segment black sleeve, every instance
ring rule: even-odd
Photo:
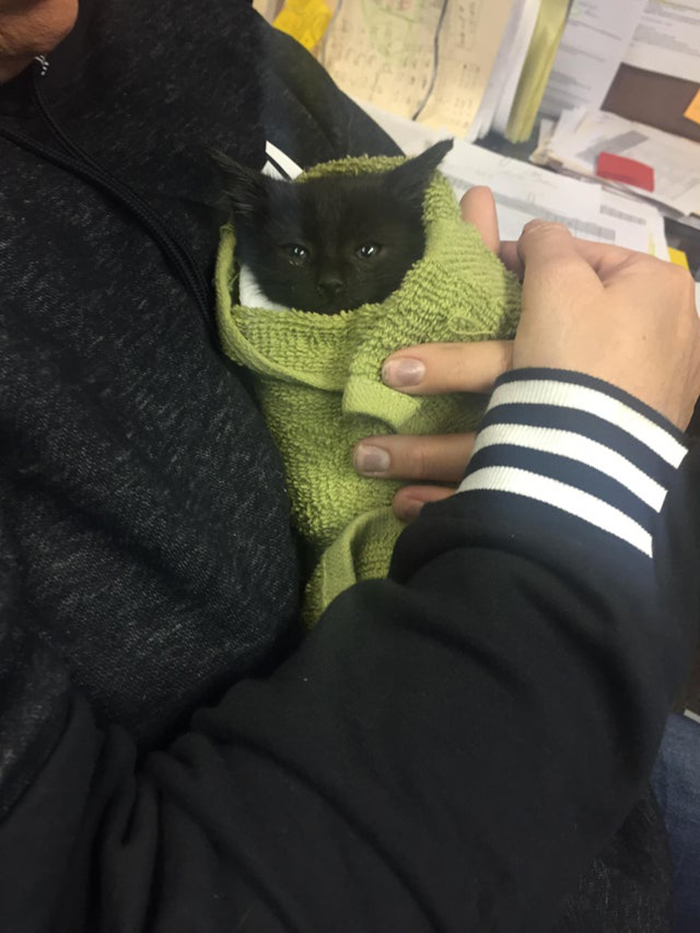
[[[358,585],[338,598],[297,653],[272,676],[238,684],[217,707],[197,713],[188,734],[139,762],[126,734],[98,732],[83,699],[65,692],[60,738],[33,784],[5,817],[0,837],[0,928],[14,931],[259,931],[545,931],[581,870],[617,828],[640,795],[653,762],[672,697],[680,684],[698,616],[697,458],[671,424],[622,392],[586,377],[543,370],[514,372],[501,381],[490,404],[461,493],[426,510],[398,542],[391,577]],[[28,645],[19,646],[1,687],[41,668]],[[9,702],[2,715],[23,715]]]
[[[265,29],[262,34],[261,80],[263,89],[263,118],[267,138],[287,154],[303,168],[315,163],[348,156],[371,155],[400,155],[401,151],[391,138],[358,106],[340,90],[322,66],[291,37],[275,29]]]

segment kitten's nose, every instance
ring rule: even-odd
[[[318,290],[323,294],[327,296],[337,295],[342,289],[344,284],[342,280],[336,276],[331,275],[327,275],[320,278],[318,282]]]

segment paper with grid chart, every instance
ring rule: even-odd
[[[411,117],[420,110],[420,122],[428,126],[445,129],[457,136],[465,135],[479,108],[510,12],[513,0],[420,0],[342,0],[336,7],[336,13],[320,50],[319,58],[343,91],[404,117]]]

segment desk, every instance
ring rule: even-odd
[[[679,249],[686,253],[690,269],[696,282],[700,283],[700,229],[696,229],[666,218],[665,223],[665,232],[669,247]],[[515,144],[510,143],[501,136],[491,133],[476,144],[504,156],[528,162],[530,155],[536,147],[539,135],[539,125],[536,125],[529,140],[525,143]]]

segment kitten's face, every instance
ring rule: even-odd
[[[423,255],[425,243],[420,204],[405,204],[383,185],[381,176],[365,178],[314,179],[295,185],[283,182],[267,183],[267,209],[251,218],[240,219],[235,226],[238,236],[237,259],[251,269],[264,293],[275,302],[307,311],[333,313],[369,302],[381,301],[399,286],[408,268]]]
[[[357,176],[337,175],[293,183],[270,179],[242,167],[226,168],[237,239],[236,258],[253,272],[262,291],[274,302],[307,311],[334,313],[370,302],[381,302],[400,285],[405,273],[425,252],[425,238],[422,216],[423,195],[435,168],[451,144],[445,143],[389,172]]]

